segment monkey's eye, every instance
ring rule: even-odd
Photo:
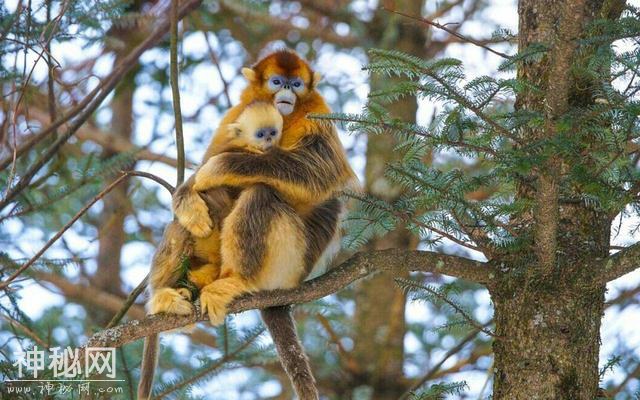
[[[269,79],[268,85],[270,90],[275,91],[279,89],[283,85],[284,81],[284,79],[280,76],[274,76]]]
[[[271,136],[275,136],[277,135],[277,131],[275,130],[271,130],[270,133]]]
[[[302,90],[304,86],[304,82],[299,78],[294,78],[290,80],[290,83],[294,91],[298,92]]]
[[[263,138],[264,136],[264,131],[261,130],[255,135],[259,138]]]

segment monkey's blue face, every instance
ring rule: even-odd
[[[302,79],[298,77],[287,78],[279,75],[276,75],[269,78],[268,85],[269,88],[274,94],[282,89],[287,89],[292,90],[297,93],[302,93],[304,89],[304,83]]]
[[[279,139],[278,134],[279,136],[279,130],[274,127],[265,127],[259,129],[254,133],[255,141],[258,145],[256,146],[263,150],[267,150],[277,143]]]
[[[267,85],[269,89],[274,95],[275,106],[282,115],[289,115],[294,110],[297,97],[297,95],[301,95],[305,90],[304,81],[298,77],[286,77],[279,75],[274,75],[269,77]]]

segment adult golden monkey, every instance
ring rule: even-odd
[[[220,187],[238,187],[243,188],[228,217],[224,220],[221,241],[222,264],[221,277],[203,289],[200,298],[203,308],[215,324],[221,322],[231,299],[243,292],[265,288],[291,287],[321,268],[337,249],[335,244],[339,237],[339,217],[343,208],[336,193],[357,182],[333,124],[307,118],[309,113],[326,113],[330,111],[316,87],[320,77],[301,58],[291,51],[278,51],[260,60],[251,68],[245,68],[242,72],[249,82],[242,94],[240,104],[232,108],[222,121],[222,125],[233,122],[246,106],[255,101],[272,101],[284,118],[283,132],[280,146],[263,154],[245,153],[216,153],[218,146],[225,141],[226,131],[218,130],[205,155],[205,165],[174,195],[174,212],[180,223],[195,236],[208,236],[215,222],[209,218],[207,205],[196,191]],[[311,372],[298,340],[288,306],[262,310],[262,316],[272,336],[282,363],[299,397],[304,400],[318,398]]]

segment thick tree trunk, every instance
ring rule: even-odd
[[[608,256],[611,216],[593,209],[579,202],[562,202],[567,198],[577,198],[579,189],[567,186],[562,179],[568,168],[560,157],[553,156],[534,170],[528,182],[519,186],[517,197],[532,200],[535,206],[513,219],[519,235],[531,244],[517,253],[493,259],[502,272],[489,287],[495,308],[496,338],[494,342],[494,400],[544,399],[549,400],[592,400],[597,397],[599,378],[598,369],[601,319],[604,309],[605,285],[595,282],[590,263]],[[593,82],[576,82],[571,66],[588,61],[588,51],[577,52],[578,40],[587,24],[597,16],[613,16],[611,8],[602,9],[604,2],[572,0],[564,2],[541,0],[521,0],[518,9],[520,18],[519,37],[520,52],[535,43],[543,43],[550,49],[538,60],[519,65],[518,76],[539,87],[541,91],[519,94],[515,107],[541,112],[546,120],[544,126],[523,131],[523,140],[531,142],[556,135],[556,121],[572,107],[582,107],[592,103]],[[612,7],[612,1],[603,7]]]
[[[604,308],[605,285],[595,282],[596,277],[591,267],[593,260],[605,258],[608,254],[611,218],[605,214],[588,210],[582,205],[563,205],[560,209],[558,246],[560,257],[553,272],[547,273],[539,264],[527,263],[531,258],[522,254],[519,259],[503,261],[501,269],[502,274],[489,287],[495,309],[496,338],[494,342],[494,400],[542,399],[549,400],[592,400],[596,398],[599,380],[599,368],[600,326]]]
[[[494,400],[518,400],[522,399],[567,400],[595,400],[599,382],[598,369],[600,334],[600,322],[604,308],[604,286],[586,290],[581,284],[565,285],[553,288],[553,282],[546,282],[530,288],[516,288],[512,291],[494,293],[496,334],[500,336],[494,343]]]

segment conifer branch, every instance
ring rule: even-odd
[[[211,374],[217,370],[223,367],[225,363],[235,359],[238,355],[251,346],[256,340],[261,335],[265,332],[264,328],[256,331],[252,334],[231,352],[227,352],[210,366],[190,377],[189,378],[177,383],[166,389],[156,395],[152,395],[151,399],[161,399],[181,389],[192,385]]]
[[[442,302],[448,305],[470,325],[489,336],[496,337],[496,334],[474,320],[472,316],[458,304],[450,299],[446,294],[427,285],[424,285],[409,279],[397,278],[394,281],[402,287],[405,292],[418,293],[418,297],[421,291],[427,293],[430,299]]]
[[[411,394],[419,389],[427,382],[432,379],[435,374],[439,371],[442,366],[447,360],[461,351],[467,344],[475,339],[480,332],[481,331],[477,328],[473,330],[452,348],[448,350],[439,362],[437,363],[413,384],[410,389],[405,392],[400,398],[399,400],[404,400],[409,399]]]
[[[0,290],[5,288],[27,269],[35,263],[46,251],[81,217],[88,211],[91,206],[101,199],[112,190],[120,183],[130,175],[124,173],[104,189],[72,217],[70,221],[66,224],[31,258],[10,275],[6,280],[0,282]]]
[[[292,289],[267,291],[244,295],[234,300],[229,306],[228,313],[237,313],[248,310],[265,308],[290,304],[309,302],[337,292],[357,280],[375,273],[386,271],[396,275],[402,272],[411,271],[444,274],[487,285],[491,282],[494,271],[493,265],[460,257],[424,251],[392,249],[363,253],[358,253],[334,269],[320,277],[304,283],[300,286]],[[119,347],[152,334],[177,328],[208,319],[198,313],[186,316],[162,314],[152,315],[140,321],[133,321],[97,333],[86,343],[87,347]]]

